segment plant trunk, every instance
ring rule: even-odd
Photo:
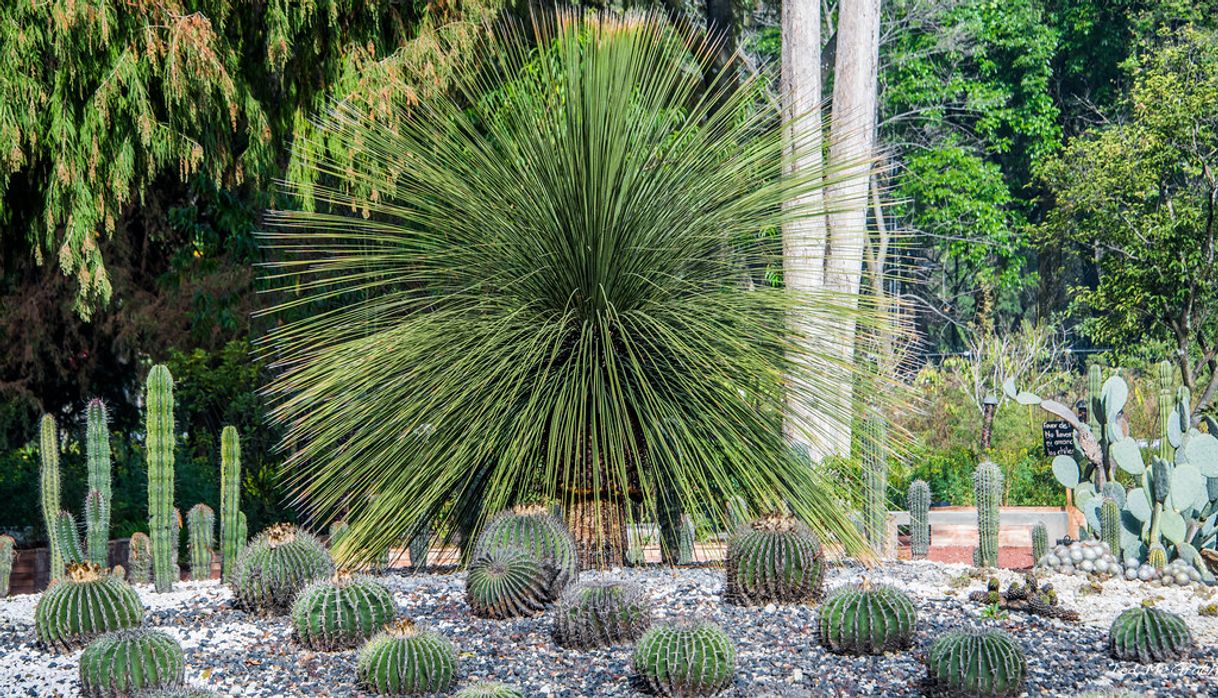
[[[567,524],[575,539],[581,569],[602,569],[625,566],[628,543],[627,532],[627,516],[624,499],[609,496],[601,497],[590,496],[577,498],[569,503],[567,511]]]

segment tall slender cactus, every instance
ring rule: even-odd
[[[1033,564],[1039,563],[1041,559],[1045,557],[1048,552],[1048,537],[1047,528],[1043,522],[1037,522],[1032,531]]]
[[[8,595],[10,584],[11,573],[15,556],[15,539],[7,535],[0,535],[0,598],[4,598]]]
[[[40,447],[41,465],[40,478],[41,506],[47,533],[51,567],[50,575],[52,580],[58,579],[65,574],[65,563],[61,549],[56,540],[56,520],[61,509],[59,457],[57,427],[54,417],[48,414],[42,417],[40,428]]]
[[[914,480],[909,487],[907,502],[911,524],[911,557],[915,559],[924,559],[929,552],[930,534],[929,517],[930,489],[928,484],[922,480]]]
[[[864,422],[861,437],[863,468],[865,481],[863,509],[864,532],[868,541],[873,548],[882,555],[886,547],[887,521],[887,497],[888,463],[886,452],[887,446],[887,428],[882,416],[869,416]]]
[[[1102,407],[1102,390],[1103,378],[1101,366],[1093,364],[1088,369],[1088,421],[1092,433],[1097,440],[1101,438],[1101,423],[1100,418]]]
[[[1168,435],[1170,423],[1174,416],[1176,404],[1176,392],[1174,386],[1174,370],[1171,362],[1165,361],[1158,364],[1158,379],[1159,383],[1158,400],[1158,407],[1160,427],[1159,444],[1159,457],[1165,461],[1173,462],[1175,454]]]
[[[237,558],[245,542],[244,520],[240,507],[240,447],[238,431],[230,425],[223,428],[221,438],[221,483],[220,496],[222,578],[227,582],[230,578]]]
[[[214,550],[215,537],[214,533],[215,523],[215,515],[213,510],[205,504],[199,503],[192,507],[187,513],[188,545],[191,563],[191,579],[196,580],[205,580],[210,579],[212,557]]]
[[[167,366],[157,365],[152,367],[147,380],[145,401],[146,411],[146,438],[148,473],[148,501],[150,534],[152,552],[154,587],[157,592],[171,592],[175,580],[174,553],[177,542],[173,536],[174,520],[174,428],[172,378]]]
[[[1101,536],[1103,541],[1108,544],[1109,550],[1117,559],[1121,559],[1121,540],[1120,536],[1121,526],[1120,518],[1121,510],[1116,500],[1110,497],[1104,497],[1100,509]]]
[[[977,466],[974,477],[974,483],[978,522],[979,544],[975,561],[977,566],[994,568],[998,566],[999,512],[1003,479],[1001,469],[995,464],[989,461],[984,461]]]
[[[88,476],[88,493],[85,500],[86,536],[89,561],[102,567],[108,566],[108,556],[111,508],[111,457],[106,409],[101,399],[93,399],[88,403],[86,441]]]
[[[413,570],[424,571],[428,566],[428,555],[430,547],[432,532],[430,521],[422,521],[415,531],[414,535],[410,540],[408,545],[410,558],[410,565]]]
[[[54,535],[62,560],[66,564],[78,564],[84,562],[86,558],[81,544],[78,525],[72,514],[66,510],[62,510],[56,515]]]

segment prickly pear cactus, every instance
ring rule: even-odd
[[[418,628],[411,620],[402,619],[388,626],[364,645],[357,655],[357,674],[359,683],[375,693],[393,695],[429,695],[447,692],[455,683],[457,672],[457,656],[452,644],[439,634]]]
[[[719,626],[704,622],[655,625],[638,640],[633,655],[633,668],[655,693],[667,696],[712,696],[726,689],[732,682],[735,674],[736,652],[732,641]]]
[[[819,541],[803,524],[793,517],[780,514],[773,514],[754,521],[747,527],[737,531],[729,541],[725,563],[726,578],[725,601],[746,606],[772,603],[802,603],[818,599],[823,592],[825,565]]]
[[[35,635],[42,646],[69,652],[103,633],[139,626],[142,621],[145,609],[138,595],[131,586],[121,579],[90,563],[73,563],[68,565],[64,577],[47,589],[39,600],[34,613]]]
[[[568,589],[558,603],[554,615],[554,638],[560,646],[584,649],[631,642],[637,639],[650,627],[652,618],[650,601],[638,586],[630,583],[598,581],[580,583]]]

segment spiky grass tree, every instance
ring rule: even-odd
[[[266,238],[285,317],[264,344],[278,371],[269,390],[293,453],[287,464],[297,497],[324,520],[348,508],[349,531],[336,554],[345,560],[382,549],[408,532],[413,522],[439,514],[474,523],[519,500],[561,499],[585,564],[623,564],[631,498],[654,510],[661,487],[671,487],[682,511],[720,516],[727,493],[738,492],[765,511],[786,504],[821,537],[858,553],[867,549],[841,503],[849,483],[820,470],[789,448],[781,432],[787,392],[813,400],[850,374],[863,399],[882,404],[892,393],[867,368],[841,362],[838,351],[809,357],[809,343],[789,332],[786,317],[797,310],[826,322],[879,324],[882,315],[832,294],[795,293],[770,280],[782,265],[777,231],[785,221],[824,213],[785,203],[832,181],[833,172],[804,170],[784,176],[783,163],[801,154],[784,148],[777,111],[753,80],[708,87],[699,77],[712,52],[653,15],[537,22],[534,30],[496,28],[453,95],[426,99],[389,131],[364,112],[339,104],[329,112],[321,140],[303,144],[333,185],[301,191],[300,210],[279,211]],[[329,153],[358,151],[363,167],[348,171]],[[804,425],[805,443],[822,437]],[[832,413],[843,427],[852,415]]]

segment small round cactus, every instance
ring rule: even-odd
[[[1145,663],[1171,661],[1185,658],[1191,653],[1193,641],[1190,631],[1182,618],[1172,613],[1145,605],[1128,609],[1116,617],[1109,630],[1109,649],[1112,656],[1119,660]]]
[[[79,671],[82,697],[87,698],[124,698],[149,689],[181,687],[184,679],[185,663],[184,653],[178,642],[164,632],[143,628],[138,628],[103,635],[92,641],[81,654]]]
[[[466,576],[466,598],[474,614],[482,618],[501,619],[533,615],[543,610],[549,601],[552,582],[555,572],[553,568],[539,561],[530,553],[519,548],[500,547],[483,550],[469,566]]]
[[[725,599],[731,603],[747,606],[775,603],[804,603],[818,599],[822,593],[825,565],[819,541],[803,524],[792,516],[773,514],[754,521],[734,534],[729,542],[725,564],[726,572]]]
[[[1023,649],[1005,632],[992,629],[965,629],[948,632],[933,643],[926,658],[929,680],[937,694],[956,696],[1013,697],[1023,694],[1027,665]]]
[[[911,644],[917,621],[916,609],[908,594],[888,586],[871,586],[865,579],[861,585],[837,588],[827,599],[820,610],[819,621],[821,642],[831,651],[859,655],[868,654],[873,655],[907,647]]]
[[[316,581],[305,587],[297,597],[292,607],[291,616],[297,639],[307,648],[320,651],[331,651],[354,648],[377,632],[395,617],[396,607],[392,594],[383,584],[367,576],[356,576],[340,571],[332,579]]]
[[[491,518],[475,542],[474,557],[482,553],[506,547],[521,549],[531,554],[542,563],[554,568],[554,576],[549,589],[549,601],[556,600],[564,589],[578,578],[579,564],[574,539],[564,523],[550,513],[549,509],[540,505],[518,506],[510,511],[502,512]]]
[[[651,609],[649,600],[637,585],[617,582],[584,582],[569,588],[560,600],[555,611],[554,637],[559,646],[585,649],[628,642],[638,639],[651,625]]]
[[[736,653],[732,641],[720,627],[712,623],[700,622],[657,625],[648,630],[638,641],[633,656],[634,669],[654,692],[662,695],[687,697],[698,696],[712,696],[726,689],[734,680]]]
[[[181,687],[177,688],[166,688],[153,690],[139,693],[137,698],[220,698],[219,694],[213,692],[205,689],[193,687]]]
[[[524,698],[524,694],[518,688],[497,682],[481,682],[464,688],[455,694],[454,698]]]
[[[131,585],[91,563],[68,564],[65,576],[50,586],[38,601],[34,616],[36,636],[43,646],[68,651],[85,644],[94,637],[109,632],[139,626],[144,616],[144,605]]]
[[[388,626],[364,645],[357,656],[357,675],[360,683],[376,693],[398,695],[428,695],[448,691],[455,682],[457,673],[456,653],[451,643],[441,635],[418,628],[411,620],[402,619]]]
[[[327,577],[334,573],[334,564],[328,552],[317,538],[289,524],[276,524],[265,530],[246,546],[238,558],[231,582],[234,595],[239,605],[250,610],[266,614],[282,614],[289,610],[296,596],[308,582]]]

